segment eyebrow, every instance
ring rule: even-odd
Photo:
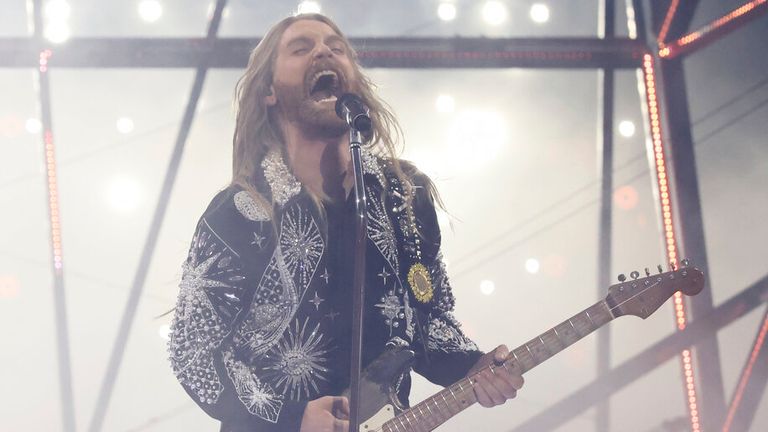
[[[298,36],[286,43],[286,47],[291,47],[297,44],[312,44],[313,40],[305,36]],[[338,35],[334,34],[325,38],[325,43],[334,43],[339,42],[345,45],[347,45],[342,37]]]
[[[289,41],[285,46],[290,47],[294,45],[302,43],[311,44],[312,40],[309,38],[303,36],[299,36]]]

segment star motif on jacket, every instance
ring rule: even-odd
[[[205,288],[222,287],[230,287],[225,283],[207,278],[209,271],[221,254],[217,253],[209,257],[201,262],[197,262],[197,256],[182,265],[183,274],[180,286],[182,294],[189,296]]]
[[[314,293],[314,297],[312,300],[308,301],[313,304],[316,308],[316,310],[320,310],[319,309],[320,304],[324,301],[324,299],[318,296],[317,292]]]
[[[263,243],[266,238],[265,236],[261,236],[259,233],[255,232],[253,234],[253,239],[251,242],[252,245],[255,245],[261,248],[263,247]]]
[[[392,275],[389,273],[388,273],[385,267],[383,267],[381,272],[377,275],[383,279],[383,284],[386,285],[387,278]]]
[[[325,268],[323,274],[319,277],[323,279],[324,279],[326,284],[328,284],[329,283],[330,273],[329,273],[327,268]]]
[[[332,311],[331,312],[325,315],[327,317],[331,319],[331,321],[335,322],[336,316],[337,318],[340,314],[338,312]]]

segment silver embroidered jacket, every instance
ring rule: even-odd
[[[174,372],[184,388],[207,413],[222,421],[222,431],[298,431],[306,402],[325,395],[339,395],[348,385],[351,310],[353,200],[326,207],[322,216],[277,153],[271,153],[263,160],[260,190],[275,203],[271,212],[261,206],[244,191],[232,186],[216,195],[199,222],[183,270],[169,345],[170,359]],[[418,354],[414,370],[437,384],[448,385],[463,377],[483,353],[463,334],[453,316],[454,300],[439,252],[440,236],[433,201],[422,185],[424,175],[414,174],[411,184],[401,185],[384,160],[364,154],[369,215],[363,364],[371,362],[391,343],[408,346]],[[419,250],[435,290],[429,302],[417,301],[407,282],[408,269],[417,261],[413,250]],[[415,189],[414,217],[408,218],[403,204],[404,188]],[[411,380],[406,375],[399,386],[401,400],[406,402]],[[419,246],[407,234],[416,224],[421,242]]]

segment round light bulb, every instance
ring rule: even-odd
[[[550,17],[550,11],[548,6],[540,3],[536,3],[531,6],[530,12],[530,16],[533,21],[537,23],[544,23],[548,21]]]
[[[440,20],[445,21],[451,21],[456,18],[457,12],[456,6],[453,3],[443,2],[438,5],[437,14]]]
[[[488,24],[493,26],[497,26],[501,24],[506,21],[507,17],[507,7],[500,1],[492,0],[485,3],[482,9],[482,14],[483,18]]]

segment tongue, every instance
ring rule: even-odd
[[[312,93],[311,96],[313,100],[318,101],[331,97],[332,95],[331,91],[326,89],[321,89],[323,90],[317,90]]]

